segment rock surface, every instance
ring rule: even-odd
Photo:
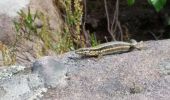
[[[20,1],[16,0],[1,0],[0,3],[0,7],[1,11],[0,9],[0,14],[4,14],[10,16],[10,17],[14,17],[18,15],[17,12],[21,9],[22,9],[28,5],[30,1],[31,0],[18,0]]]
[[[11,44],[14,40],[15,35],[15,31],[13,25],[13,19],[14,21],[16,17],[17,18],[18,15],[17,12],[24,8],[28,6],[29,2],[29,0],[18,0],[20,1],[16,0],[1,0],[0,3],[0,41],[1,41],[5,44]]]
[[[35,62],[33,65],[33,67],[26,67],[17,65],[8,67],[6,68],[1,68],[0,71],[0,100],[36,100],[41,97],[42,97],[42,93],[47,91],[48,88],[59,86],[65,86],[66,82],[65,79],[66,71],[66,67],[61,63],[55,60],[57,58],[53,57],[43,57]]]
[[[63,83],[64,83],[64,79],[66,79],[62,76],[65,76],[66,72],[67,71],[65,66],[61,63],[55,60],[55,57],[49,56],[45,56],[47,57],[44,57],[34,62],[33,65],[32,69],[33,73],[38,74],[40,78],[42,78],[46,87],[51,88],[51,87],[53,88],[55,87],[62,82]]]
[[[144,47],[141,51],[137,50],[130,52],[121,54],[111,55],[105,56],[101,58],[81,58],[78,54],[77,56],[74,52],[70,52],[56,57],[49,57],[51,56],[44,57],[34,62],[32,71],[30,67],[15,66],[7,68],[0,68],[0,99],[5,100],[27,100],[27,99],[31,100],[35,99],[46,100],[169,100],[170,98],[170,60],[170,40],[162,40],[160,41],[152,41],[144,42]]]
[[[36,11],[41,12],[44,14],[45,18],[44,20],[47,20],[46,24],[48,24],[49,30],[51,32],[47,32],[50,34],[52,33],[53,35],[53,39],[56,43],[58,40],[58,34],[53,34],[54,33],[59,33],[61,30],[62,25],[62,21],[59,10],[58,11],[57,5],[54,4],[53,0],[1,0],[0,3],[0,41],[4,44],[10,47],[15,41],[16,31],[14,25],[14,20],[17,21],[19,17],[17,13],[18,11],[22,10],[26,12],[27,12],[28,9],[26,8],[30,7],[31,13],[31,14],[35,14]],[[31,41],[24,39],[20,39],[20,43],[17,44],[16,51],[17,57],[16,55],[17,64],[26,65],[26,66],[30,65],[30,63],[34,62],[37,57],[38,53],[41,52],[41,49],[44,48],[44,43],[40,40],[34,39],[38,41]],[[38,28],[41,28],[43,25],[42,20],[40,21],[36,21],[35,23]],[[50,51],[50,50],[46,52],[48,53],[43,55],[47,56],[48,55],[53,55],[54,53],[50,54],[52,50]],[[2,61],[0,60],[0,65],[3,65]],[[38,43],[41,42],[40,44]],[[1,48],[0,50],[1,52]]]
[[[59,56],[57,60],[62,63],[68,66],[67,79],[67,85],[63,87],[58,86],[55,88],[49,89],[44,95],[43,100],[170,100],[170,77],[169,73],[170,55],[170,40],[164,40],[160,41],[152,41],[144,42],[144,46],[143,50],[137,50],[130,52],[121,54],[111,55],[105,56],[99,59],[97,58],[81,58],[77,55],[72,52]]]
[[[60,14],[60,12],[57,6],[54,2],[59,0],[42,0],[44,1],[40,0],[30,0],[30,6],[34,13],[35,11],[36,13],[36,10],[43,12],[46,16],[47,14],[47,16],[49,20],[49,26],[51,30],[56,30],[54,31],[60,32],[61,30],[62,25],[61,27],[62,23],[63,24]]]
[[[44,13],[47,17],[48,18],[50,27],[53,31],[54,32],[59,32],[61,31],[62,23],[63,23],[60,15],[59,12],[58,8],[55,6],[58,6],[54,4],[53,0],[21,0],[1,0],[0,3],[0,35],[0,40],[4,39],[1,37],[4,37],[8,40],[9,37],[12,38],[15,30],[14,29],[13,24],[13,20],[17,20],[14,18],[18,18],[18,16],[17,12],[21,10],[27,10],[27,8],[29,5],[31,9],[31,13],[33,13],[33,15],[36,11],[40,11]]]

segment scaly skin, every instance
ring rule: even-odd
[[[131,51],[131,50],[137,48],[135,49],[139,49],[143,47],[140,45],[144,43],[142,41],[138,43],[134,40],[131,40],[131,42],[127,42],[117,41],[110,42],[98,45],[98,46],[86,48],[81,48],[75,51],[75,53],[83,56],[90,56],[88,57],[93,56],[101,56],[110,54],[121,53]]]

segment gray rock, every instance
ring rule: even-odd
[[[164,60],[160,62],[159,67],[161,70],[161,74],[168,75],[170,75],[170,59],[168,58],[169,59],[164,59]]]
[[[163,41],[145,42],[146,49],[139,51],[134,51],[122,54],[104,56],[104,57],[99,59],[95,58],[81,58],[73,52],[70,52],[60,56],[56,57],[51,57],[49,56],[41,58],[34,63],[32,69],[33,73],[30,72],[26,73],[20,73],[20,71],[23,71],[23,67],[15,67],[0,71],[0,100],[32,100],[36,99],[47,100],[106,100],[170,100],[170,75],[166,74],[161,74],[165,71],[169,71],[170,53],[170,40],[165,40]],[[61,86],[65,81],[68,85],[61,87]],[[66,72],[67,72],[67,80],[64,81]],[[54,88],[49,88],[47,92],[47,87],[56,87]],[[43,97],[42,96],[42,92],[46,92]]]
[[[18,72],[25,71],[23,70],[27,67],[17,65],[13,65],[11,66],[7,66],[9,67],[5,66],[8,67],[1,70],[0,71],[0,80],[8,78],[10,78],[15,74],[20,73]]]
[[[15,38],[15,31],[13,23],[13,21],[18,15],[18,13],[16,13],[25,7],[27,7],[28,3],[29,5],[30,0],[19,0],[21,1],[15,0],[0,0],[0,10],[1,8],[0,13],[0,31],[1,29],[0,36],[0,41],[4,43],[5,44],[12,44],[14,42]]]
[[[56,87],[61,81],[61,85],[64,81],[62,80],[64,80],[66,72],[66,68],[65,65],[64,65],[61,63],[55,60],[55,57],[47,56],[42,58],[41,58],[33,63],[33,67],[32,69],[33,73],[35,73],[39,74],[39,78],[40,77],[44,80],[45,86],[50,87]]]
[[[41,20],[37,19],[36,18],[35,23],[36,28],[42,28],[43,26],[43,22]]]
[[[0,3],[0,7],[1,11],[0,9],[0,14],[5,14],[9,16],[14,17],[18,15],[17,12],[24,7],[25,7],[29,4],[30,0],[19,0],[21,1],[15,0],[10,1],[12,0],[1,0]]]
[[[1,15],[0,13],[0,41],[4,44],[8,45],[13,43],[15,39],[15,31],[13,25],[12,19],[13,21],[13,19],[5,15]]]
[[[29,98],[35,98],[40,94],[42,94],[40,93],[44,91],[40,91],[38,90],[44,89],[44,84],[42,80],[40,79],[39,79],[38,75],[34,74],[31,74],[29,73],[25,75],[23,74],[18,74],[14,75],[9,78],[6,78],[2,80],[1,78],[0,83],[0,100],[28,100]],[[34,99],[30,99],[32,100]]]
[[[55,99],[66,100],[170,100],[170,75],[166,74],[162,74],[163,71],[169,71],[170,53],[170,40],[164,40],[160,41],[152,41],[144,42],[144,49],[121,54],[103,56],[101,59],[95,58],[82,58],[74,53],[75,52],[70,52],[59,56],[57,60],[67,65],[68,74],[69,80],[67,80],[68,86],[63,88],[64,87],[58,87],[54,89],[49,89],[45,94],[42,100],[51,100]]]
[[[54,1],[52,0],[12,0],[0,0],[0,40],[3,44],[5,44],[10,47],[15,41],[16,33],[17,33],[15,28],[14,25],[14,21],[19,21],[20,16],[19,15],[17,12],[18,12],[21,10],[25,12],[27,15],[28,9],[26,8],[30,7],[31,13],[31,14],[35,14],[36,11],[41,12],[42,12],[45,18],[45,21],[48,17],[48,19],[46,23],[50,26],[48,27],[53,27],[54,30],[52,30],[48,33],[58,33],[61,31],[62,23],[63,22],[59,12],[60,12],[54,4]],[[35,55],[38,54],[37,51],[41,51],[41,47],[42,49],[44,46],[44,42],[43,45],[39,45],[40,44],[37,40],[39,39],[35,39],[36,35],[35,37],[30,37],[32,41],[27,41],[24,39],[18,39],[24,44],[22,45],[17,43],[16,45],[19,46],[23,47],[18,49],[18,46],[17,49],[18,53],[21,53],[29,51],[31,55],[31,56],[27,56],[29,60],[33,61],[31,57],[32,56],[34,57],[38,57]],[[43,21],[37,20],[35,22],[36,27],[39,28],[41,28],[43,25]],[[26,65],[24,60],[22,59],[18,61],[18,58],[17,61],[19,64]],[[57,40],[58,34],[50,34],[50,35],[55,38],[52,38]],[[0,61],[0,65],[2,65],[1,63]],[[38,44],[39,47],[37,47]],[[20,57],[20,54],[19,55]]]
[[[165,67],[165,69],[170,70],[170,61]]]
[[[4,88],[5,87],[0,86],[0,97],[4,96],[7,92],[6,91]]]

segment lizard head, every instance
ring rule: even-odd
[[[130,41],[133,47],[137,49],[141,49],[143,46],[143,41],[137,42],[136,40],[132,39]]]
[[[133,46],[134,44],[134,46],[138,44],[136,40],[132,39],[131,38],[130,42]]]

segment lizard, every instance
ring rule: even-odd
[[[130,42],[116,41],[109,42],[98,45],[94,47],[81,48],[75,51],[75,53],[81,55],[81,56],[90,57],[97,57],[105,55],[120,53],[128,52],[129,51],[133,51],[131,50],[136,49],[140,50],[143,46],[142,43],[143,45],[143,41],[137,42],[136,40],[132,39],[131,38]]]

